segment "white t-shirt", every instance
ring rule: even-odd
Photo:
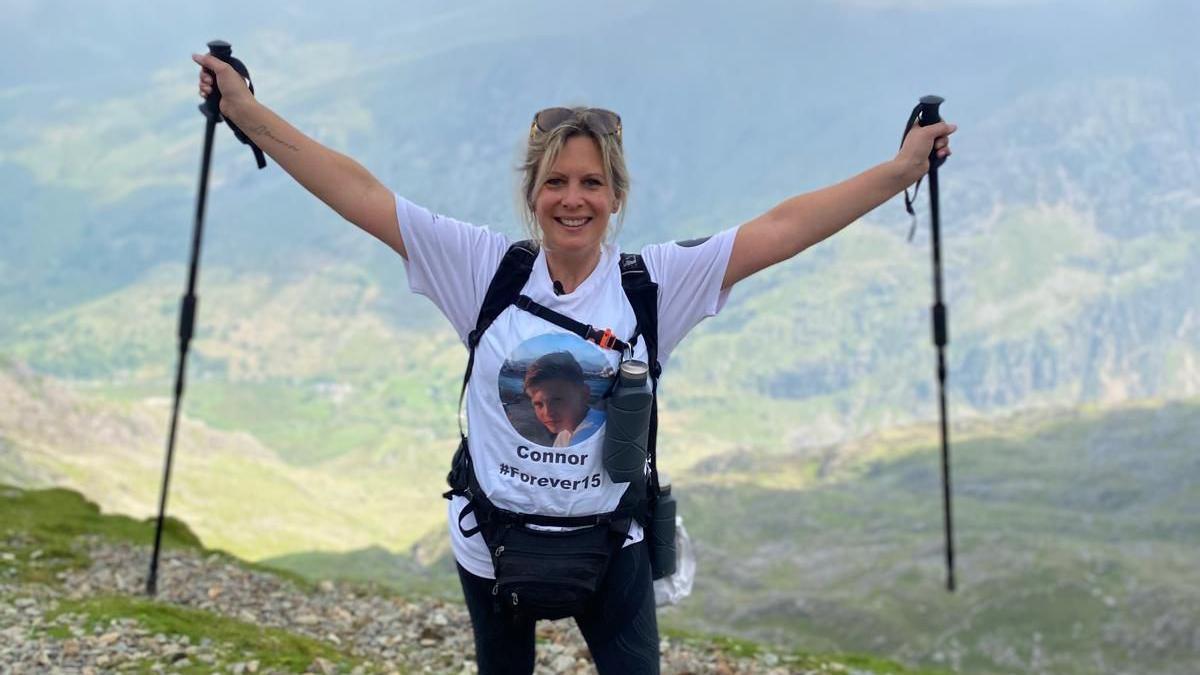
[[[512,305],[498,316],[478,344],[466,400],[470,452],[479,484],[496,506],[516,512],[556,516],[584,516],[614,511],[628,484],[611,482],[602,465],[604,399],[621,356]],[[511,241],[502,234],[432,213],[396,194],[397,215],[408,258],[405,266],[410,289],[431,299],[451,323],[464,344],[477,319],[486,291]],[[665,365],[674,347],[699,321],[720,311],[729,293],[720,290],[736,232],[735,227],[702,241],[650,245],[641,250],[650,277],[658,284],[659,363]],[[539,251],[523,293],[538,303],[599,330],[609,328],[623,341],[633,335],[637,321],[621,285],[618,250],[604,245],[599,265],[573,293],[555,296],[543,252]],[[456,559],[467,571],[479,577],[494,578],[494,566],[481,534],[463,538],[458,517],[468,500],[454,496],[449,506],[450,536]],[[626,545],[642,540],[642,529],[634,522]],[[646,362],[645,342],[639,339],[633,357]],[[468,531],[477,524],[471,513],[461,523]]]

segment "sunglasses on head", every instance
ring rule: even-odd
[[[551,131],[560,125],[574,118],[583,118],[597,132],[604,135],[615,134],[620,141],[622,129],[620,117],[616,113],[606,109],[598,108],[585,108],[578,110],[562,107],[553,107],[542,110],[535,114],[530,130],[530,139],[538,132],[545,133]]]

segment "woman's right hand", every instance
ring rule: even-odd
[[[242,77],[233,67],[210,54],[192,54],[193,60],[202,67],[199,78],[199,93],[202,98],[207,98],[213,92],[213,75],[215,74],[217,86],[221,94],[220,107],[222,114],[226,114],[229,108],[252,99],[253,95]]]

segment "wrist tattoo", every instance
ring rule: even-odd
[[[249,130],[249,133],[269,138],[279,144],[293,151],[299,151],[298,147],[283,140],[273,135],[265,125],[261,124]]]

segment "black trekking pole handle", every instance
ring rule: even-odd
[[[946,579],[947,590],[953,592],[956,587],[950,468],[950,456],[947,402],[945,388],[947,373],[945,362],[945,349],[948,342],[948,312],[943,300],[938,170],[947,158],[938,156],[936,143],[929,154],[930,166],[928,172],[931,215],[932,252],[932,265],[934,292],[934,303],[931,309],[933,341],[937,351],[937,376],[938,380],[941,446],[942,489],[944,520]],[[914,125],[929,126],[942,121],[939,108],[945,99],[934,94],[922,97],[910,116],[904,133],[905,137]],[[906,207],[909,213],[915,215],[906,190]]]
[[[265,168],[266,164],[265,156],[259,147],[237,126],[231,121],[223,117],[220,110],[221,95],[216,76],[212,70],[205,68],[205,72],[212,78],[212,91],[200,106],[201,112],[216,123],[226,122],[239,141],[250,146],[253,152],[259,169]],[[246,81],[252,95],[255,91],[248,69],[243,62],[232,56],[232,48],[229,43],[221,40],[215,40],[208,43],[209,54],[228,64]]]
[[[212,90],[200,106],[200,111],[208,118],[213,119],[216,124],[224,120],[221,114],[219,105],[222,98],[215,72],[208,68],[203,68],[204,72],[212,78]],[[232,48],[227,42],[219,40],[208,42],[209,54],[232,65]]]
[[[921,98],[916,109],[917,124],[922,127],[932,125],[942,121],[939,108],[944,101],[942,97],[934,95],[926,95]],[[931,163],[930,171],[935,171],[945,162],[946,158],[937,156],[937,147],[932,147],[929,157]]]

